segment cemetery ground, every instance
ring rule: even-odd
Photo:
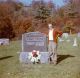
[[[6,45],[0,46],[0,78],[80,78],[80,38],[77,38],[78,46],[76,47],[71,46],[73,45],[73,39],[71,36],[71,42],[68,42],[64,41],[59,43],[58,50],[58,63],[57,65],[49,64],[21,64],[19,61],[19,52],[21,52],[21,42],[19,41],[12,41],[11,40],[10,45],[4,46]]]

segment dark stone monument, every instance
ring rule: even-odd
[[[40,61],[41,59],[41,63],[48,63],[48,51],[47,47],[48,49],[47,45],[48,46],[47,42],[47,38],[46,35],[40,32],[30,32],[28,33],[24,33],[22,36],[22,52],[20,54],[20,59],[19,57],[20,62],[28,63],[29,61],[28,57],[30,52],[34,51],[32,50],[40,51],[41,57]]]

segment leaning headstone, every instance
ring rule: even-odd
[[[75,37],[73,45],[75,48],[78,44],[77,43],[77,39]]]
[[[39,51],[41,55],[41,60],[40,58],[41,63],[47,63],[48,61],[48,52],[47,47],[48,43],[47,45],[47,39],[46,35],[40,32],[31,32],[27,33],[24,33],[22,36],[22,52],[20,54],[20,62],[25,62],[25,63],[29,62],[28,56],[30,55],[28,54],[34,50]]]
[[[9,39],[3,38],[1,39],[0,40],[0,45],[9,45]]]

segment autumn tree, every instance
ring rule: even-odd
[[[50,10],[46,6],[45,2],[42,0],[34,2],[34,4],[31,5],[35,7],[33,8],[34,10],[33,11],[34,11],[34,16],[36,19],[44,20],[44,19],[48,18],[50,16]],[[37,3],[37,5],[34,6],[35,3]],[[37,7],[36,7],[37,6]],[[34,9],[35,8],[35,9]]]
[[[7,38],[11,39],[15,37],[14,26],[14,22],[15,24],[14,19],[14,12],[18,10],[20,8],[21,7],[17,5],[17,3],[9,1],[11,2],[8,2],[7,1],[5,2],[1,1],[3,2],[0,2],[0,38]],[[18,9],[17,9],[17,8],[18,8]]]

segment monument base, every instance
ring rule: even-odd
[[[31,63],[31,62],[28,57],[29,57],[29,53],[31,52],[20,52],[20,54],[19,59],[20,63],[27,63],[27,64]],[[41,63],[48,63],[49,52],[40,52],[41,55],[40,60]]]

